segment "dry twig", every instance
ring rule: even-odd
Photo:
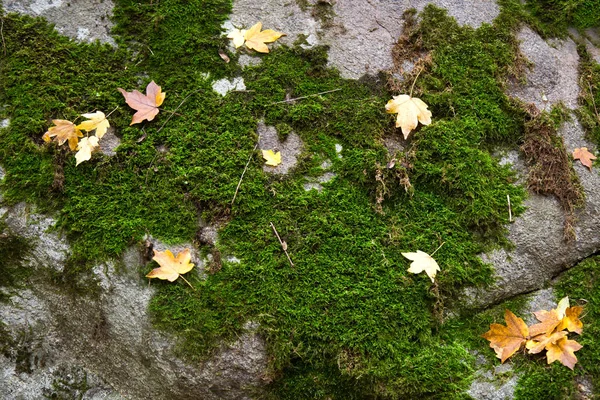
[[[231,203],[232,207],[234,203],[240,187],[244,176],[250,163],[253,156],[258,146],[258,142],[254,148],[249,157],[244,169],[237,186]]]
[[[270,224],[281,245],[281,246],[287,257],[292,268],[294,265],[287,251],[287,244],[283,241],[281,240],[280,236],[277,231],[275,227],[271,221]]]
[[[342,88],[339,88],[335,89],[318,93],[299,97],[285,100],[272,103],[268,104],[269,106],[275,104],[286,103],[307,98],[317,96],[324,94],[335,92],[342,90]]]

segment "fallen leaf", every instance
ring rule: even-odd
[[[562,364],[573,370],[574,366],[577,362],[577,358],[574,353],[583,347],[582,345],[575,341],[563,337],[554,343],[550,343],[546,346],[547,354],[547,363],[550,364],[558,360]]]
[[[229,57],[223,50],[219,49],[218,53],[220,57],[224,60],[225,63],[229,63],[230,62],[230,58]]]
[[[69,146],[72,151],[76,150],[79,138],[84,136],[74,123],[66,120],[51,120],[55,126],[49,128],[47,132],[44,133],[43,137],[42,137],[44,141],[49,142],[53,140],[52,137],[60,145],[64,144],[65,141],[68,141]]]
[[[149,278],[158,278],[163,280],[167,280],[171,282],[175,281],[179,276],[188,272],[195,266],[191,261],[191,254],[189,249],[185,249],[175,257],[170,250],[160,251],[154,250],[154,255],[153,260],[157,262],[160,266],[159,268],[155,268],[145,276]]]
[[[540,352],[546,348],[549,344],[554,343],[559,340],[567,336],[567,332],[563,331],[559,331],[551,334],[545,334],[539,335],[532,339],[527,341],[526,346],[530,354],[536,354]]]
[[[575,159],[579,159],[581,163],[582,164],[587,167],[588,167],[591,172],[592,167],[592,163],[597,157],[592,154],[592,153],[588,151],[587,147],[583,147],[581,148],[576,148],[573,152],[573,158]]]
[[[432,113],[428,110],[428,105],[418,98],[412,98],[407,95],[398,95],[389,100],[385,107],[388,113],[397,113],[396,127],[401,127],[404,138],[406,139],[412,130],[416,128],[419,122],[424,125],[429,125],[431,122]]]
[[[413,261],[407,271],[412,273],[417,274],[424,271],[430,278],[433,283],[436,275],[437,271],[441,271],[436,261],[428,254],[419,250],[416,251],[418,252],[400,253],[409,260]]]
[[[527,326],[522,319],[517,317],[509,310],[505,310],[505,314],[504,316],[507,326],[495,323],[490,325],[490,330],[481,336],[490,341],[490,347],[495,351],[498,358],[500,358],[502,363],[520,349],[521,347],[526,341],[529,335],[529,331]]]
[[[277,32],[271,29],[268,29],[261,32],[262,27],[262,23],[258,22],[244,33],[245,44],[248,49],[253,49],[258,52],[265,53],[269,53],[269,50],[265,43],[275,42],[280,37],[286,35],[283,33]],[[234,40],[234,46],[235,44],[235,38]]]
[[[78,151],[75,156],[76,160],[76,166],[80,164],[81,162],[86,161],[91,159],[92,151],[98,147],[98,139],[95,135],[90,137],[85,137],[79,142],[77,147]]]
[[[278,166],[281,162],[281,152],[274,153],[273,150],[262,150],[262,154],[264,159],[266,160],[265,164],[271,166]]]
[[[123,95],[128,105],[138,111],[134,114],[130,125],[142,122],[144,120],[152,121],[159,112],[158,108],[164,101],[166,93],[161,92],[161,87],[157,85],[153,80],[147,86],[145,95],[135,89],[131,92],[127,92],[121,88],[117,88]]]
[[[239,48],[240,47],[244,44],[245,38],[246,30],[234,29],[227,35],[227,38],[232,39],[234,44],[235,48]]]
[[[583,312],[583,307],[578,306],[566,308],[565,315],[560,322],[560,324],[557,329],[560,330],[566,329],[570,332],[574,332],[580,334],[582,333],[583,324],[579,318],[579,315]]]
[[[561,321],[558,314],[557,310],[554,309],[549,311],[543,310],[535,312],[533,313],[540,322],[529,327],[529,331],[531,338],[542,334],[551,334],[560,323]]]
[[[89,132],[95,129],[96,130],[95,135],[97,139],[101,139],[103,137],[110,125],[104,113],[100,111],[93,113],[82,114],[83,117],[88,118],[88,120],[81,123],[77,126],[78,129],[83,130]]]

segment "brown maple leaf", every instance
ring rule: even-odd
[[[546,345],[547,355],[547,363],[549,364],[558,360],[562,364],[573,370],[574,366],[578,360],[574,353],[583,347],[582,345],[577,342],[566,337],[562,337],[554,343],[549,343]]]
[[[535,354],[539,353],[546,348],[549,344],[554,343],[559,340],[567,336],[567,332],[563,331],[561,331],[548,334],[543,334],[539,335],[532,339],[527,341],[526,346],[530,354]]]
[[[520,349],[529,336],[529,329],[522,319],[516,316],[509,310],[505,310],[505,314],[504,316],[507,326],[494,323],[490,325],[490,330],[481,336],[490,341],[490,347],[495,351],[498,358],[500,358],[502,363]]]
[[[77,148],[79,137],[83,137],[82,133],[75,125],[75,124],[69,121],[56,119],[52,121],[55,126],[49,128],[47,132],[45,132],[42,138],[45,142],[49,142],[53,140],[57,141],[60,146],[67,140],[71,150],[76,150]]]
[[[597,157],[592,154],[592,153],[588,151],[587,147],[583,147],[581,148],[576,148],[573,152],[573,158],[575,159],[579,159],[581,163],[582,164],[587,167],[591,171],[592,167],[592,163]]]
[[[164,101],[166,93],[161,92],[161,87],[157,85],[153,80],[147,86],[145,95],[135,89],[131,92],[126,92],[123,88],[118,88],[125,98],[126,102],[129,106],[138,111],[134,114],[130,125],[142,122],[144,120],[152,121],[159,112],[159,107]]]
[[[556,309],[548,311],[542,310],[533,313],[540,322],[529,327],[529,332],[531,337],[535,337],[539,335],[544,334],[550,335],[559,324],[560,324],[561,320],[558,313]]]

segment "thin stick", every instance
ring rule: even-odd
[[[0,33],[1,38],[3,47],[3,53],[5,57],[7,54],[6,46],[4,36],[3,34],[4,18],[1,18]]]
[[[421,67],[421,68],[417,74],[415,78],[411,87],[409,97],[412,97],[412,93],[413,93],[414,86],[421,72],[423,71],[424,67]]]
[[[163,129],[166,124],[172,117],[172,116],[176,114],[176,112],[191,95],[196,93],[200,91],[202,89],[198,89],[198,90],[192,92],[186,96],[176,108],[175,111],[166,111],[171,113],[167,119],[159,129],[156,133],[157,134]],[[179,113],[178,116],[181,116]]]
[[[588,81],[588,84],[592,101],[596,116],[600,124],[600,116],[596,107],[596,106],[592,89],[590,84]]]
[[[258,142],[254,148],[250,156],[249,157],[242,174],[240,178],[231,203],[232,207],[234,203],[240,187],[244,176],[250,163],[253,156],[258,146]]]
[[[182,275],[178,275],[194,290],[196,290]]]
[[[442,242],[442,244],[440,244],[440,245],[430,256],[432,257],[445,243],[446,242]]]
[[[287,247],[281,239],[275,227],[271,221],[270,224],[281,245],[283,250],[285,253],[288,259],[291,266],[292,267],[294,267],[294,265],[287,251]]]
[[[324,94],[335,92],[342,90],[342,88],[338,88],[336,89],[322,92],[305,96],[289,99],[268,104],[268,106],[270,106],[276,104],[285,103],[307,98],[317,96]]]
[[[108,113],[109,114],[105,116],[105,120],[106,119],[120,107],[118,106],[116,107],[112,110],[112,111]]]
[[[509,222],[512,222],[512,216],[511,203],[509,194],[507,194],[508,207],[509,215]]]

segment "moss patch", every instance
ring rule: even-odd
[[[21,237],[13,235],[4,228],[0,234],[0,302],[7,301],[10,296],[10,292],[15,288],[22,287],[27,278],[31,275],[32,271],[24,268],[22,264],[25,256],[29,250],[30,246],[27,240]],[[0,330],[0,337],[2,333]]]
[[[203,281],[192,276],[195,293],[182,284],[155,283],[159,291],[150,304],[155,324],[182,337],[181,354],[193,359],[207,358],[223,339],[233,340],[248,320],[259,322],[270,351],[270,395],[274,398],[426,396],[463,399],[474,369],[468,338],[447,335],[440,314],[452,294],[466,285],[490,283],[492,270],[476,257],[485,247],[501,242],[508,217],[505,195],[509,195],[517,214],[525,191],[513,185],[514,175],[489,153],[498,146],[516,146],[523,138],[523,112],[503,94],[503,82],[515,62],[514,20],[504,11],[496,23],[476,29],[461,27],[441,10],[427,6],[407,41],[428,54],[414,92],[432,107],[435,123],[414,132],[399,156],[404,162],[393,168],[384,167],[391,158],[383,144],[383,137],[397,134],[392,116],[384,114],[384,104],[404,86],[386,86],[382,78],[347,81],[327,66],[326,50],[279,47],[262,58],[262,64],[237,71],[234,61],[227,66],[217,55],[224,44],[219,27],[231,8],[229,1],[186,1],[171,0],[140,4],[122,0],[116,4],[120,48],[75,43],[57,35],[43,21],[9,14],[3,18],[8,55],[2,58],[0,99],[12,126],[0,132],[0,158],[7,174],[4,186],[7,202],[30,201],[59,212],[59,224],[73,244],[72,273],[85,272],[95,261],[116,256],[147,233],[167,242],[193,241],[198,219],[226,221],[216,250],[223,255],[222,268]],[[119,106],[110,119],[122,141],[115,157],[96,156],[76,168],[72,154],[52,145],[43,147],[40,139],[52,118],[73,119],[96,108],[107,112]],[[258,152],[253,154],[258,120],[280,127],[280,135],[295,131],[306,145],[294,172],[281,178],[263,172]],[[115,88],[140,89],[153,79],[168,93],[163,108],[181,113],[171,118],[165,110],[153,122],[129,127],[131,113]],[[434,286],[426,276],[408,274],[402,251],[433,251],[442,241],[446,243],[436,255],[442,269]],[[211,77],[230,76],[240,71],[249,91],[220,97],[211,90]],[[319,192],[303,190],[308,177],[318,176],[326,159],[338,175]],[[269,223],[274,223],[287,246],[296,267],[291,268]],[[290,103],[272,104],[287,98],[304,96],[335,89],[339,91]],[[233,208],[230,203],[249,156],[253,156]],[[229,254],[241,259],[239,264],[227,260]],[[336,143],[344,146],[340,158],[336,152]]]
[[[573,26],[579,29],[585,29],[600,26],[600,0],[527,0],[526,4],[526,8],[538,22],[538,27],[545,35],[565,35],[568,27]]]
[[[580,102],[581,106],[576,111],[578,119],[584,128],[588,137],[597,144],[600,144],[600,66],[587,52],[584,46],[579,46],[578,51],[581,58],[579,66],[580,80]]]

